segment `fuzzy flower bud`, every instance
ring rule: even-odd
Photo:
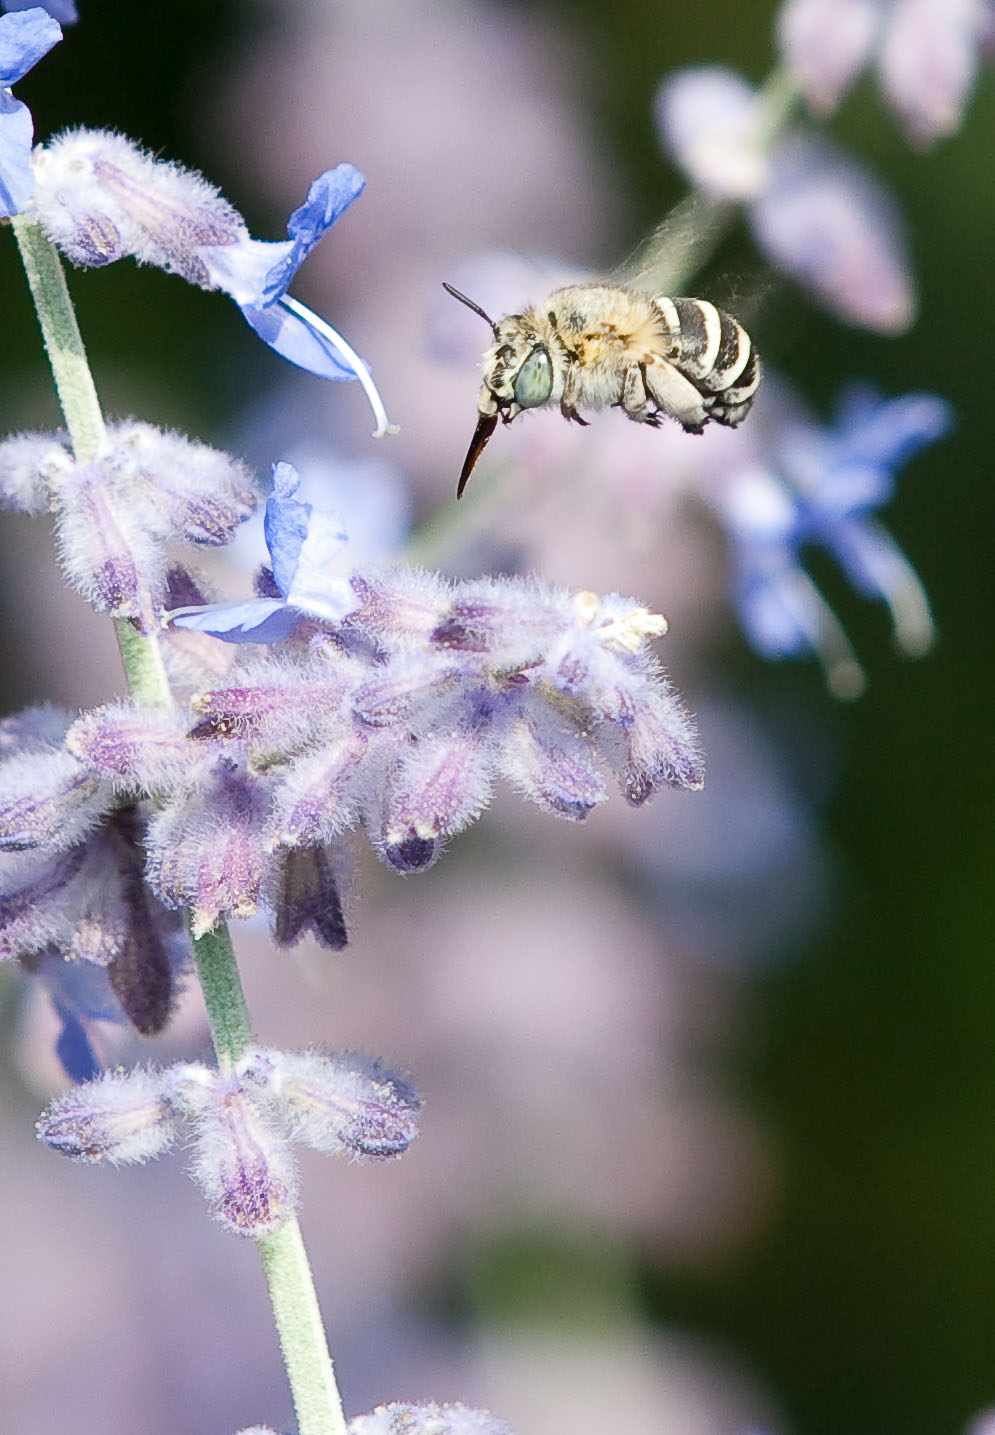
[[[235,1234],[257,1237],[275,1232],[294,1208],[297,1191],[297,1170],[286,1139],[247,1095],[238,1080],[206,1072],[204,1079],[191,1082],[185,1094],[186,1109],[195,1117],[193,1174],[218,1220]]]
[[[36,1128],[39,1139],[56,1151],[71,1158],[88,1162],[106,1160],[115,1165],[145,1162],[170,1148],[176,1136],[176,1111],[170,1099],[170,1084],[166,1073],[137,1069],[109,1072],[56,1098],[40,1116]]]
[[[348,1053],[327,1057],[314,1052],[286,1053],[258,1048],[246,1054],[238,1068],[248,1083],[253,1083],[288,1116],[294,1137],[315,1149],[330,1154],[346,1154],[357,1160],[401,1156],[417,1134],[417,1120],[421,1102],[409,1079],[361,1053]]]
[[[359,1416],[350,1421],[348,1427],[349,1435],[513,1435],[510,1427],[486,1410],[467,1407],[463,1405],[413,1404],[399,1402],[379,1407],[369,1414]]]

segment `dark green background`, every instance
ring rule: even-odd
[[[992,423],[993,261],[995,85],[984,75],[961,134],[923,155],[910,150],[868,81],[850,98],[832,131],[893,183],[907,210],[922,296],[921,318],[910,334],[888,341],[847,329],[788,295],[761,341],[814,404],[824,408],[842,380],[870,376],[889,392],[922,388],[946,395],[958,410],[956,433],[913,465],[887,518],[932,594],[941,637],[936,653],[916,665],[892,657],[882,614],[828,580],[872,678],[859,705],[822,712],[844,759],[824,820],[843,873],[841,897],[822,936],[779,973],[755,981],[750,1033],[728,1078],[775,1134],[785,1173],[785,1202],[761,1241],[707,1271],[643,1268],[640,1289],[660,1321],[717,1337],[768,1382],[804,1435],[927,1435],[960,1430],[974,1411],[995,1401],[995,983],[991,822]],[[70,123],[111,126],[142,137],[149,147],[208,171],[224,190],[230,180],[188,118],[190,92],[206,84],[224,45],[264,43],[238,6],[180,3],[159,7],[81,0],[85,20],[20,88],[42,136]],[[653,90],[664,71],[697,61],[725,62],[760,80],[770,65],[770,4],[600,4],[541,6],[597,57],[586,97],[633,203],[630,239],[634,244],[681,188],[660,160],[647,115]],[[166,276],[123,264],[74,287],[93,363],[142,367],[167,385],[173,411],[160,417],[209,438],[223,435],[236,387],[216,358],[217,341],[241,345],[238,315],[220,296],[202,296]],[[54,414],[15,414],[8,405],[40,354],[11,244],[3,256],[3,341],[0,345],[0,422],[3,428],[56,422]],[[831,708],[813,667],[767,667],[733,644],[727,668],[753,699],[781,715]],[[36,698],[17,666],[14,596],[0,587],[8,682],[5,709]],[[236,195],[251,224],[280,218],[256,213],[240,179]]]

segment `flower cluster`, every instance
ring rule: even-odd
[[[99,611],[134,620],[145,631],[156,631],[168,587],[167,544],[208,547],[226,544],[257,503],[253,480],[243,465],[233,457],[175,433],[164,433],[147,424],[132,421],[110,426],[106,440],[87,462],[76,462],[63,435],[23,434],[0,442],[0,506],[32,513],[53,512],[61,564],[68,583]]]
[[[276,1230],[296,1206],[298,1182],[291,1144],[296,1141],[319,1151],[364,1160],[400,1157],[415,1137],[420,1101],[408,1078],[357,1052],[326,1056],[314,1052],[288,1053],[254,1046],[226,1073],[192,1062],[166,1068],[108,1072],[56,1098],[37,1121],[38,1137],[58,1153],[86,1162],[107,1161],[115,1165],[144,1162],[170,1149],[184,1125],[191,1127],[192,1172],[218,1220],[234,1233],[258,1237]]]
[[[638,806],[662,786],[698,788],[703,778],[693,728],[648,650],[647,639],[664,632],[664,621],[628,599],[565,592],[510,578],[451,584],[427,572],[401,571],[351,579],[353,611],[332,631],[307,619],[279,650],[236,666],[225,686],[193,694],[188,714],[116,704],[80,718],[67,743],[87,769],[125,794],[156,793],[160,807],[148,827],[149,881],[163,902],[193,908],[195,932],[209,929],[218,919],[282,901],[292,937],[314,921],[321,881],[315,865],[324,846],[361,821],[375,851],[393,869],[408,874],[431,866],[447,840],[479,815],[499,774],[549,812],[578,821],[607,796],[603,765],[614,771],[628,801]]]

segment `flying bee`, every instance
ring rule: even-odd
[[[446,282],[445,289],[489,323],[495,339],[483,358],[483,383],[479,393],[477,425],[458,481],[457,498],[462,494],[474,466],[499,422],[510,423],[523,410],[558,403],[564,418],[585,425],[579,410],[619,406],[631,420],[657,427],[665,415],[676,419],[688,433],[701,433],[710,420],[733,428],[747,416],[761,377],[761,363],[748,334],[733,317],[706,300],[652,295],[634,288],[594,283],[556,289],[542,306],[494,321],[475,303]]]

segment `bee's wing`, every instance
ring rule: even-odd
[[[479,457],[494,431],[497,424],[497,414],[480,416],[460,474],[457,490],[457,500],[461,497],[471,473]]]

